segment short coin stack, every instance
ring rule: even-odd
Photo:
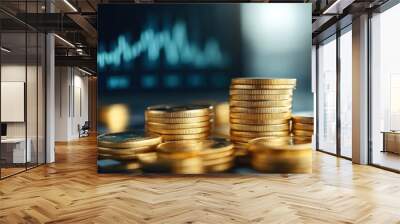
[[[290,121],[292,109],[292,101],[293,91],[296,85],[296,79],[280,79],[258,78],[236,78],[232,80],[230,91],[230,131],[231,141],[234,142],[238,157],[247,155],[247,142],[255,138],[271,136],[290,136]]]
[[[298,116],[294,116],[292,119],[292,127],[293,139],[295,143],[310,143],[312,142],[312,138],[314,127],[314,121],[313,117]]]
[[[202,158],[205,171],[210,173],[215,172],[222,172],[228,170],[234,166],[234,148],[233,150],[234,145],[229,141],[223,138],[211,138],[213,139],[206,140],[202,143],[204,147],[200,153],[200,157]]]
[[[112,160],[117,163],[111,163],[111,165],[104,165],[104,167],[100,161],[99,166],[99,172],[126,172],[138,170],[141,167],[137,159],[139,154],[146,154],[155,151],[157,145],[161,143],[161,137],[156,135],[150,135],[146,134],[142,131],[135,131],[116,133],[100,135],[98,138],[98,154],[99,160]]]
[[[226,140],[221,138],[213,138],[215,139],[203,140],[186,140],[162,143],[157,148],[157,152],[159,161],[168,164],[170,171],[179,174],[197,174],[215,172],[222,172],[228,170],[234,166],[234,157],[233,144]]]
[[[161,105],[157,106],[152,106],[147,108],[145,112],[146,124],[146,130],[150,133],[161,135],[163,142],[172,141],[205,139],[209,137],[211,131],[212,125],[213,108],[209,105],[186,105],[182,106]]]
[[[295,143],[291,137],[276,138],[278,137],[264,137],[251,140],[249,143],[249,150],[251,154],[251,164],[254,169],[261,172],[274,173],[310,173],[312,170],[312,149],[310,143],[300,144]]]

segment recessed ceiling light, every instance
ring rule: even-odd
[[[9,53],[12,51],[4,47],[1,47],[1,49],[0,47],[1,51],[8,53]]]
[[[78,12],[78,10],[67,0],[63,0],[65,4],[69,6],[74,12]]]
[[[62,37],[56,34],[53,35],[63,42],[73,48],[75,48],[75,45],[68,41]]]
[[[89,75],[90,76],[94,75],[93,74],[83,69],[78,67],[78,70],[84,73],[85,74]]]

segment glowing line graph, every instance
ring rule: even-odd
[[[114,48],[109,51],[99,51],[97,57],[97,61],[99,68],[103,68],[107,66],[119,66],[124,63],[130,63],[141,55],[147,55],[147,59],[150,61],[154,61],[158,60],[163,52],[168,65],[174,66],[179,65],[190,65],[198,68],[217,67],[225,67],[230,61],[227,55],[222,52],[219,42],[214,38],[210,38],[205,41],[203,48],[202,48],[196,43],[191,43],[188,36],[186,24],[183,22],[177,22],[172,27],[172,29],[165,29],[159,32],[154,31],[152,28],[145,29],[140,35],[138,40],[133,43],[129,43],[126,36],[122,35],[118,37]]]

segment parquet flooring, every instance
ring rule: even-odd
[[[96,150],[94,137],[79,141],[57,145],[56,163],[40,167],[7,179],[0,181],[0,223],[174,223],[323,223],[400,223],[400,175],[368,166],[353,165],[351,162],[318,152],[314,154],[313,174],[297,175],[274,175],[230,176],[221,177],[209,176],[177,177],[162,177],[158,176],[144,177],[110,174],[96,174]]]

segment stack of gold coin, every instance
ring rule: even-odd
[[[293,138],[296,144],[297,143],[310,143],[312,142],[312,138],[314,127],[314,121],[313,117],[299,116],[294,116],[292,119],[292,132],[294,137]]]
[[[161,143],[161,136],[156,135],[152,134],[152,135],[147,134],[143,131],[136,130],[138,131],[123,132],[119,133],[104,134],[99,136],[97,145],[98,147],[98,154],[99,160],[103,160],[107,159],[114,160],[120,162],[115,165],[108,167],[99,167],[103,172],[111,171],[115,172],[120,171],[124,172],[139,169],[140,167],[139,163],[137,159],[139,154],[146,154],[155,151],[157,145]]]
[[[312,170],[312,151],[311,144],[307,143],[303,144],[296,144],[291,137],[280,138],[274,137],[264,137],[251,140],[248,144],[251,155],[251,164],[253,168],[261,172],[274,173],[310,173]]]
[[[213,172],[222,172],[228,170],[234,166],[234,157],[233,144],[224,139],[218,138],[203,140],[186,140],[162,143],[157,148],[158,160],[163,162],[169,164],[170,169],[173,173],[182,174],[197,174]]]
[[[236,78],[232,80],[230,88],[230,131],[231,141],[234,142],[238,157],[247,155],[247,142],[255,138],[271,136],[290,136],[290,121],[292,109],[292,101],[293,91],[296,85],[296,79],[281,79],[259,78]]]
[[[213,138],[208,140],[203,141],[203,148],[200,152],[200,157],[202,158],[205,171],[209,173],[214,172],[222,172],[228,170],[234,166],[234,145],[229,141],[224,138],[217,138]]]
[[[150,133],[161,135],[163,142],[172,141],[207,139],[210,135],[212,124],[213,108],[209,105],[193,105],[179,106],[161,105],[159,106],[152,106],[147,108],[145,112],[146,124],[146,130]]]
[[[163,143],[157,147],[158,159],[168,164],[171,172],[178,174],[199,174],[204,173],[203,160],[199,157],[199,153],[202,148],[201,144],[201,140],[183,140],[181,141],[175,141]]]

